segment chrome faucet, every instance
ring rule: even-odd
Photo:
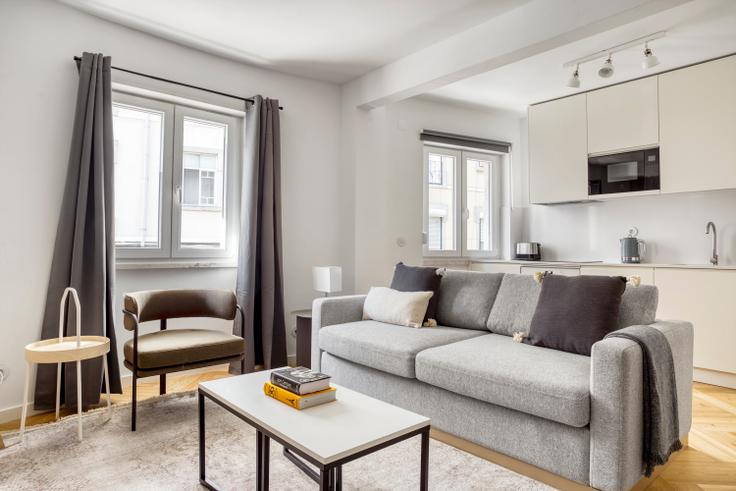
[[[710,259],[710,263],[715,266],[718,265],[717,242],[717,233],[715,224],[711,221],[709,221],[706,226],[706,234],[710,234],[712,230],[712,256]]]

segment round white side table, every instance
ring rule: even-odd
[[[59,418],[60,395],[62,363],[76,361],[77,385],[78,437],[82,441],[82,396],[81,373],[81,361],[102,356],[107,399],[108,419],[112,414],[110,395],[108,367],[106,354],[110,351],[110,340],[103,336],[81,336],[81,309],[79,299],[75,289],[70,287],[65,289],[60,303],[59,326],[59,337],[40,341],[29,344],[25,347],[25,357],[27,364],[20,431],[20,440],[24,441],[25,422],[27,414],[27,404],[31,380],[32,364],[57,363],[56,406],[56,419]],[[76,336],[63,337],[64,306],[70,291],[76,306]]]

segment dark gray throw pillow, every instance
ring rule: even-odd
[[[437,268],[429,267],[414,267],[405,265],[400,261],[396,266],[390,288],[396,290],[404,292],[431,291],[434,293],[430,300],[424,320],[432,319],[436,319],[436,310],[439,287],[442,277],[437,274]]]
[[[626,286],[626,277],[584,276],[569,277],[552,274],[544,277],[539,298],[531,324],[529,333],[523,342],[536,346],[545,347],[590,356],[592,345],[617,328],[621,299]]]

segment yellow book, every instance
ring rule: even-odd
[[[269,396],[292,407],[300,410],[315,406],[336,400],[336,388],[332,387],[321,391],[305,395],[300,395],[296,394],[274,385],[269,382],[264,382],[264,393]]]

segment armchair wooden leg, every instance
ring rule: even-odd
[[[133,372],[132,385],[132,393],[131,416],[131,431],[136,431],[136,413],[137,379],[137,375]]]
[[[159,382],[160,388],[160,395],[162,395],[166,394],[166,374],[161,374],[160,377],[160,384]]]
[[[240,364],[241,368],[241,372],[239,373],[244,374],[245,372],[245,357],[241,358],[241,362]]]

